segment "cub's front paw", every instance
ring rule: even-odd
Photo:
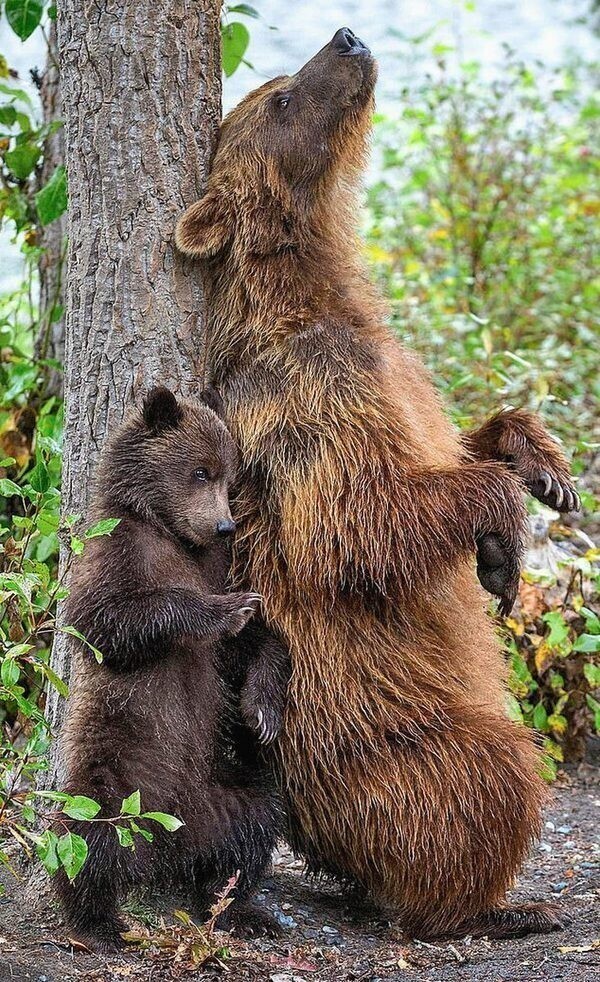
[[[579,496],[568,476],[554,473],[540,468],[526,482],[529,491],[535,498],[554,510],[564,513],[581,511],[581,504]]]
[[[241,713],[245,723],[255,734],[260,743],[265,746],[271,744],[276,738],[281,730],[283,721],[283,707],[276,702],[269,702],[264,693],[257,695],[251,683],[246,683],[242,689],[240,703]]]
[[[490,533],[482,536],[477,540],[477,572],[480,582],[486,591],[499,599],[498,609],[500,614],[505,617],[510,613],[517,597],[520,574],[520,568],[518,559],[511,550],[506,547],[498,535]]]
[[[253,616],[258,612],[262,598],[258,593],[234,593],[229,595],[228,600],[229,611],[226,620],[226,627],[227,633],[233,636],[239,634]]]

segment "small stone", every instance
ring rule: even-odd
[[[321,929],[323,933],[330,934],[337,934],[339,933],[337,929],[329,926],[328,925],[324,925]]]
[[[555,831],[555,826],[553,822],[549,821],[548,820],[545,824],[545,828],[551,831]]]
[[[291,910],[293,909],[293,905],[289,903],[285,903],[281,904],[281,909],[285,911]]]
[[[565,825],[561,825],[563,826],[559,826],[556,830],[559,834],[566,835],[570,834],[573,830],[571,826]]]
[[[293,982],[293,977],[288,974],[275,974],[270,976],[271,982]]]
[[[552,852],[552,846],[548,843],[543,841],[539,843],[538,850],[538,851],[545,852],[549,853]]]
[[[297,927],[297,922],[291,917],[279,912],[275,910],[274,915],[279,924],[284,927],[288,928],[292,928]]]
[[[552,888],[553,892],[562,892],[562,890],[566,889],[568,885],[567,881],[563,881],[555,884],[552,884]]]

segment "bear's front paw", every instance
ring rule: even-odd
[[[253,593],[235,593],[228,596],[228,612],[226,616],[226,630],[228,634],[234,636],[240,633],[253,616],[258,612],[262,598],[259,594]]]
[[[482,536],[477,541],[477,573],[481,584],[486,591],[499,599],[498,609],[500,614],[505,617],[510,613],[517,597],[520,574],[520,569],[518,561],[512,550],[508,549],[498,535],[490,533]]]

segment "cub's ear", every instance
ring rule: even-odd
[[[171,390],[161,386],[152,389],[145,398],[143,406],[143,417],[148,429],[154,433],[158,434],[169,428],[176,428],[183,418],[183,412]]]
[[[204,197],[189,208],[179,220],[176,227],[175,240],[178,249],[185,254],[207,258],[216,254],[226,246],[232,235],[233,224],[231,215],[224,195],[210,190]]]
[[[225,414],[225,409],[223,401],[217,389],[212,386],[208,386],[199,394],[199,400],[209,407],[220,419],[223,419]]]

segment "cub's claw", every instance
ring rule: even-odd
[[[281,723],[276,720],[273,712],[269,713],[260,709],[256,709],[256,719],[253,723],[251,719],[248,720],[256,731],[258,740],[264,747],[271,744],[278,734]]]
[[[250,691],[247,687],[242,693],[241,706],[243,716],[247,726],[255,732],[259,743],[264,746],[270,745],[276,738],[280,731],[282,723],[282,713],[275,707],[263,705],[261,709],[257,705],[258,700],[254,700]]]
[[[248,622],[257,612],[262,599],[259,594],[251,593],[244,593],[240,594],[231,594],[230,599],[232,608],[228,626],[228,633],[232,635],[237,635],[245,627]]]

